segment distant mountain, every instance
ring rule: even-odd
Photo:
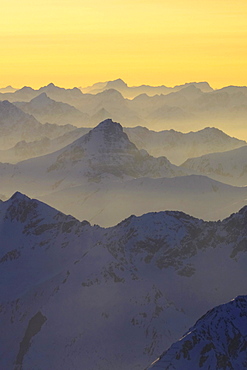
[[[1,149],[7,149],[11,147],[21,140],[31,141],[40,139],[44,137],[48,136],[52,138],[59,136],[74,129],[74,126],[68,125],[61,127],[57,125],[49,124],[44,125],[37,121],[33,116],[23,112],[23,111],[11,103],[7,101],[0,101],[0,139]]]
[[[9,85],[9,86],[2,88],[0,88],[0,93],[12,93],[16,91],[18,89],[16,89]]]
[[[68,104],[64,103],[58,102],[49,98],[45,92],[44,92],[39,95],[31,100],[31,101],[26,103],[22,102],[16,102],[15,105],[21,109],[26,113],[33,115],[39,122],[44,123],[48,122],[53,123],[60,125],[71,124],[75,126],[81,126],[89,124],[89,116],[81,112],[74,107]]]
[[[224,87],[218,90],[220,93],[220,91],[224,92],[228,92],[226,93],[230,94],[242,93],[247,96],[247,87],[245,86],[227,86],[225,87]]]
[[[24,160],[48,154],[57,151],[62,148],[66,146],[85,134],[91,129],[88,128],[76,128],[60,136],[50,139],[48,137],[44,137],[39,140],[28,142],[24,140],[17,143],[14,147],[4,150],[0,150],[0,162],[16,163]]]
[[[50,98],[56,101],[61,102],[67,103],[72,105],[83,96],[79,89],[75,87],[71,89],[67,89],[56,86],[52,83],[51,83],[46,86],[42,87],[38,90],[38,95],[44,92]]]
[[[125,128],[124,130],[127,134],[130,140],[140,149],[145,149],[152,155],[156,157],[164,155],[173,163],[177,165],[183,163],[186,159],[199,156],[210,153],[222,152],[237,148],[246,145],[246,141],[236,139],[227,135],[223,132],[213,127],[212,128],[208,127],[196,132],[181,133],[174,130],[169,130],[157,132],[149,130],[144,127],[136,127],[134,128]]]
[[[61,102],[67,103],[69,104],[74,102],[81,98],[82,94],[78,88],[68,89],[62,88],[55,86],[52,82],[48,85],[40,88],[41,89],[36,90],[26,86],[18,90],[13,93],[0,94],[0,98],[2,98],[11,102],[22,101],[28,102],[42,93],[46,93],[48,97],[54,100]]]
[[[216,370],[223,369],[245,369],[247,365],[246,339],[247,335],[247,295],[239,296],[233,300],[226,304],[221,305],[207,312],[179,341],[174,344],[167,350],[163,354],[149,369],[161,369],[166,370],[170,369],[179,370],[194,369],[192,370],[200,369],[205,370],[212,369]]]
[[[182,167],[186,168],[191,170],[208,176],[219,181],[229,184],[239,186],[245,186],[247,183],[247,147],[246,145],[237,149],[236,149],[221,153],[214,153],[205,155],[200,157],[194,158],[189,159],[182,164]]]
[[[4,335],[0,336],[1,352],[0,365],[1,369],[71,369],[75,370],[144,369],[179,337],[192,326],[196,319],[212,307],[219,305],[246,291],[246,229],[247,207],[221,222],[205,222],[179,212],[150,213],[140,217],[133,216],[108,229],[92,226],[86,221],[81,223],[72,217],[63,214],[38,201],[17,193],[7,201],[0,203],[0,264],[1,272],[0,295],[0,320],[1,330]],[[241,351],[245,333],[245,299],[240,297],[229,307],[217,308],[196,324],[194,334],[198,340],[193,342],[188,334],[189,347],[184,338],[185,347],[181,351],[181,358],[198,353],[205,337],[205,330],[210,327],[209,337],[204,343],[213,342],[219,354],[229,355],[241,365],[247,351]],[[215,349],[207,346],[203,353],[199,353],[205,367],[214,356]],[[230,348],[227,354],[224,348]],[[223,361],[228,357],[219,357]],[[47,355],[40,356],[41,351]]]
[[[124,125],[131,124],[132,126],[132,122],[138,122],[138,124],[142,124],[144,121],[139,118],[139,112],[135,112],[134,110],[129,107],[129,101],[122,96],[122,94],[115,89],[109,89],[94,95],[88,94],[83,96],[76,106],[79,110],[88,114],[91,118],[91,124],[94,125],[99,122],[99,118],[111,118],[112,120],[119,121]]]
[[[104,108],[100,108],[96,113],[92,115],[90,119],[90,123],[95,125],[107,119],[113,115]]]
[[[166,95],[174,91],[178,91],[183,88],[189,86],[194,86],[198,87],[201,91],[206,92],[214,91],[207,82],[198,82],[200,83],[195,82],[187,83],[183,85],[178,85],[174,87],[167,87],[163,85],[161,86],[153,86],[145,85],[129,87],[122,79],[117,79],[113,81],[109,81],[101,83],[97,83],[91,86],[84,88],[80,88],[83,93],[97,94],[105,90],[110,89],[114,89],[120,92],[126,98],[133,98],[141,94],[146,94],[150,96],[153,96],[157,94],[162,94]]]
[[[230,133],[230,134],[245,138],[245,121],[247,110],[247,96],[245,87],[227,87],[214,91],[206,82],[198,83],[188,83],[170,88],[162,86],[158,87],[143,86],[137,87],[128,87],[123,80],[119,79],[114,81],[96,84],[95,89],[88,88],[82,92],[78,88],[68,89],[57,87],[52,83],[37,90],[25,86],[13,93],[0,93],[0,99],[12,102],[29,102],[44,92],[51,100],[68,104],[80,111],[82,116],[87,120],[86,126],[93,126],[103,119],[110,118],[121,123],[125,126],[134,127],[138,125],[144,126],[158,131],[172,128],[183,132],[185,123],[187,130],[199,130],[210,124]],[[76,125],[81,127],[82,123],[74,117]]]
[[[229,132],[238,131],[240,138],[244,131],[244,125],[247,109],[247,96],[244,92],[244,88],[234,91],[224,90],[217,90],[210,92],[203,92],[195,86],[191,85],[176,92],[172,92],[166,95],[156,95],[150,98],[146,93],[136,97],[128,103],[130,109],[134,111],[140,118],[145,121],[145,126],[151,129],[160,130],[172,127],[177,130],[184,130],[184,123],[186,119],[186,126],[188,130],[196,130],[201,129],[209,123],[221,129]],[[234,123],[234,131],[233,128],[233,121]]]

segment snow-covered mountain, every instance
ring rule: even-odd
[[[216,307],[209,311],[201,318],[195,324],[179,341],[175,343],[167,350],[163,354],[149,369],[166,370],[170,369],[179,370],[192,370],[200,369],[205,370],[212,369],[216,370],[225,369],[243,369],[247,368],[247,354],[246,350],[247,340],[247,295],[237,297],[228,303]]]
[[[208,127],[196,132],[182,133],[174,130],[156,131],[149,130],[144,127],[139,126],[134,128],[124,127],[123,130],[128,136],[131,142],[135,144],[138,149],[145,149],[151,155],[155,157],[165,156],[174,164],[179,165],[189,158],[211,153],[227,151],[233,149],[246,145],[246,142],[229,136],[218,129]],[[90,128],[81,127],[68,132],[57,138],[51,139],[47,137],[43,138],[39,141],[31,142],[22,141],[18,143],[13,147],[4,151],[0,149],[0,162],[16,163],[20,161],[54,152],[66,146],[90,131]],[[102,117],[107,116],[107,112],[105,115],[102,111]]]
[[[45,369],[77,370],[142,369],[146,367],[187,330],[192,326],[196,319],[209,309],[226,301],[237,295],[246,294],[246,229],[247,207],[221,222],[205,222],[179,212],[164,212],[147,214],[141,217],[132,216],[114,227],[108,229],[92,226],[87,222],[80,222],[70,216],[66,216],[38,201],[17,193],[8,201],[0,203],[0,268],[1,272],[0,291],[0,321],[1,329],[0,344],[1,348],[0,367],[4,369]]]
[[[75,126],[81,126],[89,124],[89,116],[81,112],[74,107],[66,103],[58,102],[49,98],[45,92],[43,92],[29,102],[16,102],[15,105],[20,108],[26,113],[33,115],[39,122],[44,123],[48,122],[53,123],[60,125],[71,124]]]
[[[130,142],[121,125],[109,119],[102,122],[95,128],[85,135],[66,147],[56,152],[21,162],[14,166],[2,167],[0,170],[2,181],[0,185],[0,191],[7,195],[19,189],[33,196],[41,195],[52,191],[80,185],[84,182],[98,182],[104,180],[115,180],[137,178],[145,176],[150,177],[172,177],[188,174],[188,171],[171,164],[165,157],[154,158],[145,151],[138,150],[134,144]]]
[[[246,204],[247,192],[246,187],[240,188],[226,185],[215,181],[204,176],[189,176],[193,171],[173,165],[164,157],[155,158],[151,156],[144,150],[139,150],[128,138],[121,125],[110,120],[105,120],[92,130],[78,139],[73,141],[77,136],[82,134],[81,129],[73,131],[59,138],[52,140],[45,139],[37,143],[20,143],[10,151],[0,153],[4,160],[4,154],[19,156],[30,155],[37,156],[44,150],[52,153],[27,160],[13,165],[0,165],[0,171],[1,179],[0,192],[7,196],[18,190],[43,201],[65,213],[69,213],[81,220],[86,219],[107,227],[111,226],[132,214],[140,215],[150,211],[159,211],[170,209],[186,212],[194,216],[208,220],[223,219]],[[64,148],[63,145],[67,142],[72,142]],[[59,151],[51,151],[60,147]]]
[[[1,149],[7,149],[11,147],[21,140],[31,141],[40,139],[44,137],[48,136],[52,139],[72,130],[75,128],[71,125],[60,126],[51,124],[42,124],[35,119],[32,115],[25,113],[20,109],[13,104],[5,100],[6,101],[0,101],[0,141]]]
[[[246,145],[237,149],[236,149],[221,153],[214,153],[201,156],[201,157],[189,159],[182,164],[182,167],[187,168],[198,173],[200,173],[224,183],[239,186],[245,186],[247,183],[247,147]]]
[[[164,155],[173,163],[177,165],[183,163],[186,159],[199,156],[210,153],[222,152],[237,148],[246,145],[246,141],[240,140],[229,136],[220,130],[213,127],[212,128],[208,127],[202,130],[194,132],[183,133],[173,130],[167,130],[158,132],[150,130],[144,127],[136,127],[134,128],[125,128],[124,130],[127,134],[130,140],[140,149],[144,149],[148,151],[148,153],[156,157]]]

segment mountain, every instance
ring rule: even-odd
[[[134,128],[125,128],[124,130],[127,134],[130,140],[140,149],[144,149],[148,151],[148,153],[156,157],[163,155],[167,157],[171,162],[177,165],[181,164],[188,158],[200,156],[210,153],[222,152],[237,148],[246,145],[246,141],[241,140],[231,137],[220,130],[213,127],[207,127],[201,130],[194,132],[183,133],[173,130],[166,130],[158,132],[150,130],[144,127],[136,127]]]
[[[16,91],[18,89],[16,89],[9,85],[9,86],[2,88],[0,88],[0,93],[12,93]]]
[[[193,158],[189,159],[182,164],[182,167],[186,168],[191,170],[208,176],[219,181],[229,184],[237,186],[244,186],[247,182],[247,145],[236,149],[221,153],[214,153],[205,155],[197,158]]]
[[[171,164],[165,157],[155,158],[151,156],[145,151],[138,150],[134,144],[130,142],[121,125],[109,119],[102,122],[95,128],[88,133],[67,146],[56,152],[21,162],[0,172],[2,179],[0,187],[2,192],[6,195],[18,189],[31,195],[40,196],[52,190],[61,190],[73,186],[80,185],[85,182],[118,181],[122,179],[127,179],[141,177],[145,176],[150,177],[168,177],[181,176],[189,172]],[[17,183],[20,188],[15,188]]]
[[[99,93],[95,95],[89,94],[85,94],[80,100],[76,106],[76,108],[83,112],[87,114],[91,117],[91,124],[95,125],[100,117],[111,118],[112,120],[119,121],[124,125],[133,125],[133,122],[139,122],[136,124],[141,124],[144,122],[139,117],[139,112],[135,112],[129,105],[129,101],[123,97],[121,93],[115,89],[111,88]]]
[[[20,108],[26,113],[33,115],[39,122],[44,123],[48,122],[53,123],[60,125],[71,124],[75,126],[83,126],[89,122],[89,116],[81,112],[74,107],[68,104],[64,103],[58,102],[49,98],[45,92],[43,92],[29,102],[25,103],[23,102],[15,103],[16,106]]]
[[[213,368],[214,370],[225,369],[243,369],[247,367],[246,339],[247,335],[247,295],[239,296],[228,303],[219,306],[209,311],[201,318],[195,324],[180,340],[172,345],[149,369],[175,369],[173,370],[200,369],[204,370]]]
[[[199,156],[210,153],[227,151],[233,149],[246,145],[246,142],[229,136],[218,129],[208,127],[196,132],[183,133],[173,130],[166,130],[158,132],[150,130],[144,127],[139,126],[132,128],[125,127],[123,130],[128,136],[131,142],[135,144],[138,149],[145,149],[151,155],[155,157],[165,156],[174,164],[179,165],[189,158]],[[0,150],[0,162],[16,163],[20,161],[54,152],[64,147],[85,134],[89,132],[90,128],[77,128],[62,135],[62,136],[52,139],[45,137],[38,141],[32,142],[20,141],[13,147],[7,150]],[[96,117],[108,117],[107,111],[103,112]]]
[[[187,83],[180,85],[178,85],[174,86],[174,90],[177,91],[178,91],[184,88],[192,86],[193,87],[199,88],[201,91],[206,93],[214,91],[213,90],[213,89],[209,84],[209,83],[205,81],[203,82],[195,82]]]
[[[195,82],[187,83],[183,85],[178,85],[174,87],[167,87],[163,85],[161,86],[153,86],[145,85],[129,87],[123,80],[119,78],[113,81],[109,81],[101,83],[97,83],[91,86],[84,88],[80,88],[83,93],[97,94],[105,90],[110,89],[114,89],[120,92],[126,98],[132,99],[141,94],[146,94],[149,96],[153,96],[158,94],[162,94],[166,95],[174,91],[178,91],[185,87],[190,86],[194,86],[198,87],[201,91],[206,92],[214,91],[207,82],[198,82],[200,83]]]
[[[0,368],[5,369],[66,369],[109,370],[142,369],[146,367],[186,331],[190,328],[198,317],[211,308],[229,300],[234,296],[242,294],[246,291],[246,229],[247,207],[221,222],[204,222],[180,212],[167,212],[151,213],[138,217],[132,216],[114,227],[105,229],[79,221],[22,194],[17,193],[7,201],[0,203],[0,267],[1,271],[0,294],[0,322],[1,328],[0,343],[1,347]],[[229,335],[221,330],[222,347]],[[236,309],[234,325],[243,311]],[[232,353],[237,354],[237,349],[233,346]],[[203,322],[212,321],[210,317]],[[228,323],[220,321],[222,325]]]
[[[51,99],[57,102],[66,103],[80,111],[84,118],[89,117],[87,125],[93,126],[101,119],[111,118],[116,121],[120,121],[123,125],[133,127],[140,125],[157,130],[171,129],[183,130],[185,121],[188,130],[199,130],[210,124],[233,135],[245,138],[245,120],[247,109],[247,100],[246,87],[229,86],[218,90],[213,90],[206,82],[196,83],[192,82],[170,88],[164,86],[156,87],[144,86],[128,87],[122,79],[100,83],[91,88],[82,89],[83,94],[79,88],[67,89],[58,87],[51,83],[37,90],[26,86],[12,93],[0,93],[0,99],[12,102],[28,102],[44,92]],[[81,126],[80,120],[76,125]]]
[[[121,125],[110,120],[105,120],[92,130],[83,136],[81,128],[56,139],[30,143],[20,143],[7,153],[0,152],[0,158],[4,159],[4,154],[15,157],[28,155],[37,156],[43,151],[51,153],[43,156],[34,158],[12,165],[0,165],[0,173],[1,177],[0,192],[6,196],[18,190],[35,197],[64,212],[71,214],[79,219],[86,219],[107,227],[111,226],[134,213],[140,215],[149,211],[160,211],[166,209],[172,209],[186,212],[194,216],[209,220],[221,219],[236,211],[246,203],[246,187],[241,188],[225,185],[203,176],[187,176],[194,172],[172,164],[164,157],[155,158],[151,156],[144,150],[139,150],[128,138]],[[69,142],[71,143],[64,147]]]
[[[30,87],[26,86],[20,89],[15,91],[14,93],[10,93],[0,94],[0,98],[2,98],[11,102],[21,101],[28,102],[42,93],[46,93],[48,97],[54,100],[61,102],[67,103],[73,105],[73,103],[80,99],[83,94],[81,92],[78,88],[68,89],[62,88],[55,86],[52,82],[46,86],[40,88],[40,89],[36,90]]]
[[[227,86],[222,88],[218,90],[216,90],[220,92],[221,91],[226,92],[230,94],[242,93],[247,96],[247,87],[245,86]]]
[[[7,149],[11,147],[21,140],[31,141],[40,139],[46,136],[53,138],[61,135],[72,130],[74,127],[70,125],[66,125],[62,127],[57,125],[49,124],[44,125],[37,121],[33,116],[23,112],[23,111],[11,103],[5,100],[6,101],[0,101],[0,139],[1,149]]]

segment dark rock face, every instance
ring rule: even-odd
[[[23,339],[20,344],[20,348],[16,359],[16,365],[19,365],[19,368],[22,369],[22,364],[24,357],[27,353],[29,348],[31,345],[31,341],[33,337],[39,333],[47,319],[40,311],[34,315],[30,320],[28,324],[28,326],[24,335]]]

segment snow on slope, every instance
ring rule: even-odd
[[[217,129],[208,127],[196,132],[183,133],[173,130],[160,131],[158,132],[149,130],[144,127],[139,126],[132,128],[123,128],[124,132],[128,135],[130,141],[134,143],[138,149],[146,149],[153,157],[165,156],[174,164],[179,165],[187,159],[193,157],[210,153],[227,151],[233,149],[246,145],[246,142],[229,136]],[[39,141],[33,142],[20,142],[14,147],[5,152],[0,150],[0,161],[5,161],[11,163],[15,163],[19,161],[38,156],[47,154],[59,149],[73,141],[72,138],[76,139],[89,131],[89,128],[75,129],[65,134],[60,138],[53,139],[43,138]],[[102,118],[110,115],[106,112],[102,112]],[[25,141],[25,133],[23,133],[23,138]],[[60,103],[53,102],[59,105]]]
[[[212,369],[216,370],[223,369],[243,369],[247,368],[247,296],[240,296],[227,303],[214,308],[206,313],[203,317],[199,319],[193,327],[177,342],[172,345],[149,369],[166,370],[170,369],[179,370],[195,370],[200,369],[205,370]]]
[[[205,175],[222,182],[233,185],[240,186],[245,186],[247,183],[247,145],[242,147],[229,151],[221,153],[214,153],[205,155],[197,158],[193,158],[189,159],[182,164],[182,167],[192,170]]]
[[[105,229],[90,226],[86,221],[82,223],[18,192],[9,201],[0,203],[0,265],[1,273],[0,292],[1,348],[0,367],[4,369],[16,368],[45,370],[51,368],[65,370],[80,370],[143,369],[178,338],[208,309],[246,291],[246,229],[247,211],[246,207],[222,222],[207,223],[179,212],[164,212],[147,214],[141,217],[130,217],[113,228]]]
[[[0,186],[3,193],[19,190],[35,196],[40,195],[56,190],[78,185],[88,181],[94,182],[98,182],[104,179],[109,180],[116,180],[146,176],[151,177],[160,177],[164,176],[171,177],[183,175],[189,172],[171,164],[165,157],[156,158],[152,157],[145,151],[139,151],[134,144],[129,141],[120,124],[112,122],[110,119],[104,121],[88,133],[63,149],[45,156],[27,160],[19,163],[7,169],[14,168],[14,172],[6,171],[0,172],[3,180]],[[18,182],[18,190],[16,188]]]
[[[158,132],[149,130],[144,127],[139,126],[132,128],[123,128],[123,130],[128,136],[131,142],[135,144],[138,149],[145,149],[151,155],[155,157],[165,156],[174,164],[179,165],[189,158],[211,153],[227,151],[233,149],[246,145],[246,142],[229,136],[217,129],[208,127],[196,132],[183,133],[173,130],[160,131]],[[0,151],[0,162],[15,163],[30,158],[47,154],[60,149],[65,146],[71,143],[89,131],[89,128],[77,128],[55,139],[43,138],[40,141],[30,142],[21,141],[7,151]],[[101,112],[103,117],[108,117],[107,112]],[[104,119],[97,119],[98,123]]]

